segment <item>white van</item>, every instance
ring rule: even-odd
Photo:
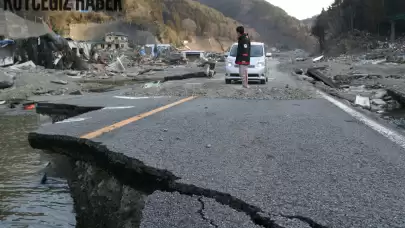
[[[268,54],[265,53],[265,44],[258,42],[251,42],[250,60],[250,64],[248,70],[248,81],[260,81],[261,84],[265,84],[268,80],[267,73],[266,58]],[[239,73],[239,67],[235,63],[237,51],[238,44],[234,43],[227,54],[226,64],[225,81],[226,84],[230,84],[233,81],[237,81],[241,80]]]

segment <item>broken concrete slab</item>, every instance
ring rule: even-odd
[[[314,78],[306,76],[307,75],[298,75],[300,74],[297,75],[300,80],[304,80],[309,82],[313,82],[314,80]]]
[[[16,50],[15,54],[20,62],[32,61],[36,65],[44,66],[45,68],[56,69],[69,69],[88,70],[88,65],[73,52],[70,48],[68,42],[64,38],[60,37],[50,31],[49,33],[38,36],[20,39],[16,40]]]
[[[69,76],[78,76],[80,73],[80,71],[68,71],[66,74]]]
[[[106,67],[107,70],[115,72],[124,72],[125,70],[125,68],[121,60],[121,58],[125,58],[122,56],[121,57],[117,57],[115,62],[112,63]]]
[[[337,92],[334,94],[332,95],[335,95],[340,98],[343,99],[347,100],[352,103],[355,103],[356,99],[356,95],[345,93],[341,92]]]
[[[51,82],[57,84],[66,85],[69,83],[67,81],[63,80],[51,80]]]
[[[304,70],[300,69],[296,69],[293,71],[297,74],[302,75],[304,72]]]
[[[368,97],[364,97],[359,95],[357,95],[355,101],[355,105],[358,105],[364,108],[365,108],[369,109],[370,107],[370,101]]]
[[[6,73],[2,71],[0,71],[0,89],[3,89],[12,87],[14,84],[15,78],[13,76]]]
[[[73,91],[68,94],[70,95],[83,95],[82,91],[80,90],[75,90],[77,91]]]
[[[405,104],[405,92],[400,89],[392,87],[387,89],[388,94],[394,98],[394,99],[399,101],[401,104]]]
[[[136,76],[133,74],[134,77],[131,77],[133,81],[139,81],[143,82],[148,81],[163,81],[178,80],[182,80],[192,78],[197,78],[206,77],[210,76],[213,72],[209,71],[209,75],[207,75],[207,73],[206,69],[203,69],[199,67],[178,67],[174,68],[168,68],[163,71],[153,71],[153,69],[149,69],[142,71],[145,73],[139,74]]]
[[[382,106],[386,104],[386,102],[384,100],[380,99],[373,99],[372,98],[371,103],[378,106]]]
[[[143,85],[143,88],[149,88],[156,87],[160,87],[161,83],[160,85],[160,81],[155,81],[157,82],[153,82],[145,83],[147,84]]]
[[[139,74],[140,76],[139,72],[130,72],[125,74],[127,75],[125,76],[129,77],[134,78],[132,77],[137,77]]]
[[[389,100],[385,106],[386,109],[390,111],[392,110],[399,109],[403,106],[397,101],[395,100]]]
[[[323,59],[324,58],[323,54],[322,56],[317,57],[313,59],[313,62],[317,62]]]
[[[311,68],[307,70],[307,75],[312,77],[323,82],[327,85],[333,88],[338,88],[338,86],[329,78],[324,75],[318,70],[314,68]]]
[[[385,96],[387,95],[387,91],[385,90],[378,90],[378,92],[377,90],[373,96],[374,99],[381,99]]]
[[[385,108],[383,106],[379,105],[372,104],[370,108],[371,111],[377,112],[382,110]]]
[[[37,66],[31,61],[29,61],[27,62],[15,65],[13,65],[7,68],[9,68],[15,70],[26,70],[31,68],[35,68]]]
[[[382,98],[384,101],[388,101],[393,99],[392,96],[387,95]]]

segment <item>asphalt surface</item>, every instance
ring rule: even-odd
[[[158,227],[165,228],[170,228],[174,227],[181,228],[189,228],[193,227],[204,228],[210,228],[214,227],[223,228],[235,227],[254,228],[259,228],[262,226],[255,225],[246,214],[234,210],[218,203],[214,200],[209,198],[193,196],[194,197],[182,195],[178,193],[168,193],[157,191],[148,197],[143,212],[143,218],[140,228],[154,228]]]
[[[178,183],[188,184],[229,194],[268,213],[282,227],[309,227],[310,220],[327,227],[405,227],[405,179],[405,161],[404,150],[324,99],[313,97],[313,99],[279,100],[253,100],[200,97],[128,124],[91,140],[102,143],[110,150],[141,161],[148,166],[169,171],[179,178]],[[148,197],[141,227],[256,227],[246,215],[205,197],[193,197],[172,193],[156,192]],[[36,132],[48,135],[65,135],[77,137],[181,99],[181,97],[167,97],[136,99],[113,98],[111,94],[106,97],[96,97],[65,101],[78,105],[103,104],[109,107],[125,105],[134,107],[119,109],[103,109],[78,116],[75,122],[65,122],[43,126]],[[301,87],[300,83],[292,80],[289,75],[273,71],[275,83],[263,86],[283,88],[287,85]]]

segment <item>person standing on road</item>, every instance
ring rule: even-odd
[[[248,83],[248,67],[250,64],[250,50],[251,44],[249,36],[244,30],[244,26],[239,26],[235,29],[238,35],[238,42],[237,53],[236,57],[235,64],[239,65],[239,74],[242,78],[243,87],[245,88],[249,88]]]

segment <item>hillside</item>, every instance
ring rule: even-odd
[[[315,15],[315,16],[302,20],[301,21],[303,24],[309,28],[313,28],[312,27],[316,20],[318,16],[319,15]]]
[[[261,35],[261,39],[270,45],[275,45],[282,48],[300,48],[311,49],[313,46],[315,41],[309,34],[308,28],[295,18],[288,15],[284,10],[269,3],[264,0],[195,0],[213,8],[221,12],[226,16],[234,19],[253,28]]]
[[[316,20],[312,29],[314,36],[318,38],[321,50],[328,54],[332,54],[349,53],[353,50],[359,51],[372,48],[377,44],[376,39],[384,40],[391,36],[391,20],[395,20],[395,29],[397,35],[403,35],[405,30],[405,0],[391,0],[387,1],[379,0],[366,0],[346,1],[336,0],[327,10],[322,11]]]
[[[68,33],[71,24],[89,23],[93,22],[100,23],[119,21],[123,23],[127,23],[136,29],[149,32],[155,35],[160,41],[180,44],[182,40],[191,40],[195,37],[210,37],[216,39],[218,38],[231,40],[235,39],[235,27],[240,24],[234,20],[225,16],[216,10],[199,3],[192,0],[124,0],[123,5],[124,11],[119,13],[111,13],[107,12],[101,13],[86,13],[88,14],[69,12],[47,12],[46,18],[49,18],[50,23],[53,25],[53,29],[60,33]],[[249,31],[256,39],[260,38],[257,32],[250,28]]]

